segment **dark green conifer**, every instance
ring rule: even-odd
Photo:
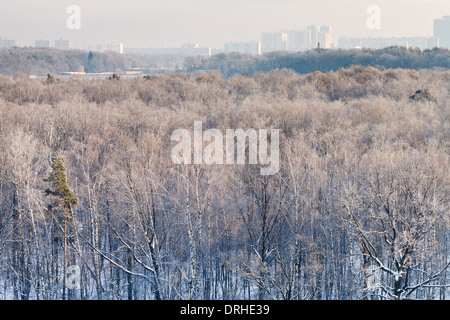
[[[55,201],[54,201],[49,205],[48,209],[53,212],[60,212],[65,220],[69,219],[72,213],[73,208],[77,206],[78,203],[78,199],[68,185],[66,175],[66,170],[64,166],[63,158],[57,154],[56,156],[52,158],[51,165],[52,171],[49,176],[45,181],[50,182],[51,186],[50,188],[46,190],[46,194],[54,196]]]

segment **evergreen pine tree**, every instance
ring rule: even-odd
[[[51,165],[52,171],[49,176],[45,181],[50,182],[51,187],[46,190],[46,194],[54,199],[48,207],[49,211],[53,216],[58,221],[63,225],[63,272],[64,276],[63,281],[63,286],[62,299],[66,301],[67,293],[69,299],[73,296],[73,290],[68,289],[66,282],[66,269],[68,264],[71,265],[74,261],[73,252],[68,252],[68,239],[70,242],[70,227],[73,226],[73,210],[78,203],[78,199],[68,185],[66,176],[66,172],[62,156],[57,155],[52,158]]]
[[[73,208],[77,206],[78,202],[78,199],[68,185],[66,175],[66,170],[64,166],[63,159],[61,156],[57,155],[52,158],[51,165],[52,171],[49,176],[45,181],[49,181],[52,187],[46,190],[46,194],[54,196],[55,200],[48,207],[49,211],[56,213],[62,213],[62,218],[67,222],[71,217]]]
[[[94,64],[93,60],[94,56],[92,51],[90,51],[88,56],[87,63],[84,69],[86,73],[93,73],[94,71]]]

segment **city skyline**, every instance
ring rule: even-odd
[[[393,46],[400,46],[424,49],[431,49],[435,47],[450,48],[450,16],[445,16],[433,20],[433,35],[426,37],[345,37],[333,38],[333,27],[328,25],[311,25],[301,30],[282,30],[274,32],[262,32],[259,40],[246,42],[242,41],[227,41],[221,48],[203,47],[196,43],[187,42],[178,47],[164,48],[157,48],[153,47],[141,48],[124,47],[123,42],[109,42],[101,41],[91,42],[82,46],[74,46],[69,40],[61,38],[57,40],[40,39],[34,41],[34,47],[39,48],[78,49],[101,52],[112,51],[119,53],[136,53],[204,55],[210,56],[220,52],[230,53],[237,52],[258,55],[273,51],[303,51],[319,47],[326,49],[338,49],[367,48],[378,49]],[[7,37],[2,38],[0,34],[0,48],[10,48],[16,46],[16,41]]]
[[[127,47],[177,47],[189,42],[215,48],[223,48],[224,43],[232,41],[242,42],[260,41],[261,32],[275,32],[279,30],[301,30],[312,24],[333,26],[333,36],[336,40],[340,37],[394,37],[431,36],[433,32],[433,20],[450,14],[450,2],[443,0],[419,0],[407,1],[401,0],[391,3],[386,0],[371,1],[351,0],[337,1],[321,0],[313,2],[286,0],[281,1],[267,0],[226,1],[222,0],[211,1],[201,0],[192,1],[188,4],[179,0],[160,2],[153,1],[144,3],[138,0],[127,1],[113,0],[108,1],[100,0],[93,1],[81,0],[76,1],[36,0],[4,0],[0,5],[0,36],[17,40],[17,46],[33,46],[37,39],[67,39],[76,46],[94,42],[121,42]],[[66,9],[73,4],[80,8],[81,26],[76,30],[67,29],[66,22],[69,16]],[[370,15],[366,10],[372,5],[379,6],[381,15],[381,27],[377,29],[369,29],[366,22]]]

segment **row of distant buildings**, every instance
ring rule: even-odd
[[[401,37],[379,38],[349,38],[343,37],[339,38],[337,47],[343,49],[366,48],[379,49],[393,46],[397,46],[409,48],[431,49],[436,47],[440,47],[440,43],[439,38],[432,36],[434,37]]]
[[[294,30],[275,32],[263,32],[261,38],[261,47],[262,53],[273,51],[287,50],[292,51],[299,51],[308,50],[314,48],[318,48],[330,49],[334,48],[334,44],[332,40],[332,26],[322,26],[312,25],[303,30]]]
[[[2,39],[4,38],[0,37],[0,48],[11,48],[15,46],[15,40],[6,38]]]
[[[395,46],[410,47],[424,49],[429,49],[437,47],[450,48],[450,16],[444,16],[443,18],[434,20],[433,31],[433,36],[427,37],[356,38],[340,37],[337,42],[333,41],[332,27],[325,25],[321,26],[311,25],[302,30],[284,30],[276,32],[263,32],[261,36],[261,41],[241,42],[226,42],[223,49],[216,49],[209,47],[204,47],[200,46],[196,43],[187,43],[177,48],[124,48],[123,43],[91,43],[81,49],[92,51],[103,52],[110,51],[120,53],[161,54],[208,56],[222,52],[228,53],[235,52],[257,55],[274,51],[302,51],[316,48],[331,49],[340,48],[344,49],[365,48],[371,48],[375,49]],[[53,47],[65,50],[70,48],[70,44],[69,40],[60,39],[54,41]],[[15,41],[7,38],[4,39],[0,38],[0,48],[10,48],[15,46]],[[35,40],[35,47],[51,47],[50,40]]]
[[[214,54],[218,53],[217,49],[213,49],[210,47],[202,47],[197,43],[185,43],[181,47],[167,48],[126,48],[125,53],[145,54],[162,55],[168,54],[173,55],[177,55],[210,56]]]
[[[40,39],[42,40],[36,40],[35,43],[35,47],[38,48],[48,48],[52,47],[64,50],[66,50],[70,49],[70,42],[69,40],[61,39],[56,40],[52,43],[55,45],[51,46],[50,41],[51,40],[44,40]]]
[[[433,31],[433,36],[427,37],[384,37],[354,38],[343,37],[339,38],[337,42],[333,42],[332,30],[332,26],[322,26],[312,25],[303,30],[296,30],[273,32],[263,32],[261,38],[261,42],[229,42],[225,44],[224,52],[235,52],[246,53],[258,55],[264,53],[274,51],[302,51],[317,48],[331,49],[338,48],[344,49],[365,48],[369,48],[378,49],[393,46],[419,48],[423,50],[438,47],[450,49],[450,16],[444,16],[443,18],[434,20]]]
[[[101,52],[105,52],[110,51],[119,53],[123,55],[124,48],[122,43],[111,43],[105,42],[99,43],[89,43],[84,49],[91,51]],[[64,39],[54,40],[54,48],[56,48],[64,50],[68,50],[70,47],[70,41]],[[35,40],[35,47],[43,48],[47,48],[51,47],[50,40]]]
[[[433,36],[427,37],[402,37],[380,38],[349,38],[343,37],[339,39],[338,46],[340,48],[346,49],[353,48],[371,48],[378,49],[393,46],[402,46],[407,48],[412,47],[410,48],[431,49],[437,47],[446,48],[450,48],[450,16],[444,16],[443,18],[434,20],[433,29]]]
[[[47,48],[52,47],[60,49],[67,50],[70,48],[69,40],[59,39],[60,40],[55,40],[51,46],[50,41],[51,40],[36,40],[35,43],[35,47],[37,48],[41,47],[43,48]],[[16,46],[16,43],[14,39],[10,39],[6,38],[2,39],[2,37],[0,37],[0,48],[12,48]]]
[[[124,48],[122,43],[116,43],[103,42],[99,43],[90,43],[82,49],[91,51],[104,52],[110,51],[115,52],[122,54],[124,53]],[[40,39],[35,41],[34,47],[39,48],[55,48],[63,50],[69,50],[71,47],[70,41],[65,39],[59,39],[52,42],[49,40],[44,40]],[[6,38],[4,39],[0,38],[0,48],[12,48],[16,46],[15,40]]]
[[[285,30],[277,32],[263,32],[261,36],[261,42],[229,42],[225,43],[224,50],[225,53],[237,52],[258,55],[268,52],[275,51],[301,51],[319,47],[329,49],[336,47],[332,41],[332,28],[329,26],[321,26],[313,25],[308,27],[304,30]]]

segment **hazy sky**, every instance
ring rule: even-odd
[[[303,29],[310,24],[331,25],[333,29],[333,41],[342,36],[430,36],[433,31],[433,19],[440,18],[444,15],[450,15],[450,0],[303,0],[163,0],[0,0],[0,36],[16,39],[17,45],[33,45],[35,40],[67,38],[78,44],[97,41],[123,42],[126,47],[167,47],[178,46],[187,42],[195,42],[202,46],[209,46],[222,48],[225,41],[260,41],[262,31],[278,31],[282,29]],[[369,30],[365,24],[368,17],[366,10],[369,5],[378,5],[381,9],[381,30]],[[65,26],[69,15],[65,12],[69,5],[78,5],[81,10],[81,30],[70,30]]]

